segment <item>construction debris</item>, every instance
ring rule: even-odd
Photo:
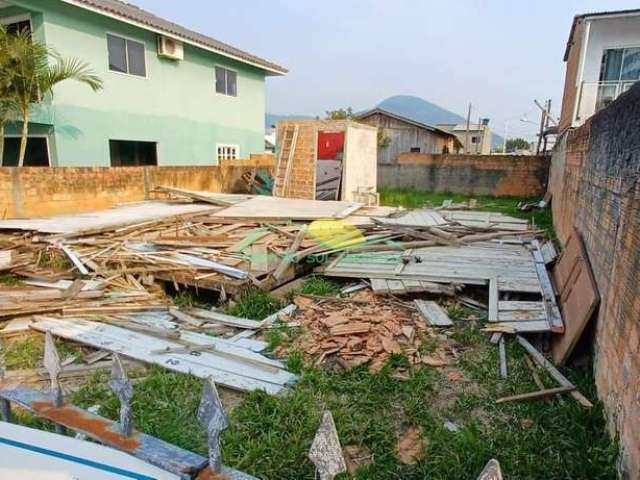
[[[211,473],[229,473],[221,464],[220,435],[228,424],[217,395],[216,386],[278,394],[298,379],[281,362],[261,353],[268,346],[261,334],[283,323],[298,330],[292,346],[279,346],[271,353],[280,357],[288,347],[300,350],[313,365],[346,370],[361,366],[378,373],[393,354],[406,356],[410,365],[392,372],[393,379],[408,380],[412,369],[426,366],[445,369],[448,382],[464,381],[463,373],[450,367],[463,347],[449,337],[461,306],[474,309],[467,321],[487,321],[483,329],[493,334],[491,342],[497,345],[501,378],[507,378],[507,335],[514,335],[533,360],[561,385],[557,388],[545,388],[528,356],[524,357],[540,390],[501,398],[496,403],[551,397],[566,392],[586,407],[592,404],[521,333],[553,334],[556,362],[566,360],[597,302],[580,305],[571,294],[573,285],[592,286],[578,247],[556,259],[552,243],[539,243],[539,232],[526,221],[498,213],[478,211],[476,203],[410,210],[369,206],[355,202],[319,201],[211,193],[160,187],[155,191],[165,199],[93,213],[42,219],[0,221],[0,270],[21,280],[19,284],[0,287],[0,335],[7,338],[35,331],[46,333],[45,370],[6,372],[6,379],[51,381],[52,416],[64,403],[59,379],[80,377],[99,369],[112,368],[111,386],[120,400],[120,421],[109,425],[126,438],[134,434],[130,405],[132,390],[120,356],[206,379],[198,418],[208,434]],[[219,305],[253,288],[269,291],[281,299],[294,295],[294,303],[262,320],[233,316],[220,309],[176,305],[164,288],[180,291],[188,287],[217,293]],[[331,478],[347,469],[331,414],[326,412],[309,455],[322,478]],[[402,463],[418,462],[426,445],[418,429],[408,428],[399,436],[396,454]],[[302,294],[298,291],[309,273],[348,281],[336,296]],[[84,346],[81,354],[61,362],[54,347],[53,336]],[[7,402],[27,403],[30,392],[2,390],[2,413],[9,415]],[[565,327],[554,289],[559,287],[563,309],[581,315]],[[277,191],[286,191],[288,163],[284,159],[274,185]],[[349,471],[369,461],[354,448]],[[427,354],[420,349],[425,339],[436,339],[437,347]],[[481,478],[501,478],[495,461]],[[546,267],[556,263],[555,287]],[[253,185],[256,177],[244,179]]]
[[[329,297],[322,299],[303,297],[297,297],[295,301],[298,307],[296,318],[300,323],[304,332],[297,340],[295,346],[305,353],[314,364],[336,365],[340,368],[349,369],[362,365],[368,365],[371,371],[378,371],[392,354],[402,354],[408,357],[411,364],[416,365],[429,362],[429,357],[423,358],[419,351],[424,336],[434,335],[410,303],[398,302],[375,296],[371,291],[361,291],[340,302],[335,302]],[[442,350],[437,359],[447,365],[447,352]]]

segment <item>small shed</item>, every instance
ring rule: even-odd
[[[425,124],[378,107],[358,115],[360,121],[379,128],[381,132],[381,140],[378,151],[378,164],[396,164],[401,153],[426,153],[433,154],[456,153],[462,146],[454,133],[432,126]]]
[[[337,200],[364,203],[368,205],[378,204],[377,185],[377,128],[358,122],[347,120],[289,120],[277,123],[276,168],[274,178],[274,196],[319,200]]]

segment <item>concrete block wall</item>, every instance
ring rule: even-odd
[[[546,190],[549,164],[549,157],[537,156],[494,155],[467,155],[406,153],[400,155],[396,165],[378,165],[378,186],[394,188],[414,188],[427,191],[460,193],[474,195],[525,197],[543,196]]]
[[[159,185],[201,191],[240,193],[244,184],[241,179],[242,174],[254,168],[273,170],[273,155],[259,155],[247,160],[223,161],[220,166],[200,167],[33,167],[16,168],[0,167],[0,215],[4,218],[46,217],[59,214],[84,212],[108,208],[120,203],[140,201],[150,198],[152,190]]]
[[[565,132],[552,158],[552,178],[550,183],[555,227],[562,244],[575,227],[583,237],[602,301],[596,318],[594,349],[594,370],[598,394],[605,406],[611,434],[618,437],[622,449],[620,467],[621,477],[625,479],[640,479],[640,130],[638,122],[640,118],[640,83],[606,109],[600,112],[578,129]]]

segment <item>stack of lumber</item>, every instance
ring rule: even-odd
[[[443,351],[433,355],[422,355],[418,349],[426,336],[435,335],[422,318],[410,305],[392,301],[376,296],[367,289],[347,298],[323,298],[299,296],[294,300],[298,308],[296,318],[305,332],[296,342],[294,348],[302,351],[315,364],[337,365],[346,370],[366,364],[373,373],[380,369],[392,354],[401,354],[407,357],[412,365],[427,364],[434,366],[444,366],[448,364],[447,354]]]

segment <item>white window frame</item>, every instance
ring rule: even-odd
[[[112,74],[123,75],[130,77],[141,79],[149,79],[149,74],[146,42],[140,39],[120,34],[115,32],[107,31],[105,35],[107,58],[107,69]],[[110,35],[125,40],[125,57],[127,64],[127,72],[121,72],[111,69],[109,59],[108,36]],[[145,74],[144,76],[137,75],[129,73],[129,61],[127,41],[135,42],[143,45]]]
[[[625,45],[607,46],[603,47],[600,57],[600,64],[602,69],[602,61],[607,50],[611,50],[622,49],[623,51],[627,49],[633,49],[640,48],[640,44],[633,44],[629,45]],[[633,82],[634,80],[621,80],[619,77],[618,80],[612,80],[608,82]],[[606,82],[608,81],[603,81],[598,79],[598,82]],[[624,63],[624,52],[622,60]],[[621,74],[623,72],[620,72],[620,76]],[[640,80],[635,80],[636,81],[640,81]]]
[[[221,96],[233,98],[237,98],[239,95],[238,83],[239,75],[238,71],[223,65],[216,64],[214,67],[214,87],[216,94]],[[226,71],[234,72],[236,75],[236,95],[231,95],[227,93],[227,77],[225,72],[225,93],[221,93],[217,91],[217,86],[216,88],[217,83],[216,68],[220,68]]]
[[[51,168],[52,166],[51,148],[50,143],[50,136],[46,134],[28,134],[27,138],[44,138],[46,142],[47,154],[48,160],[48,168]],[[16,134],[5,134],[4,138],[16,138],[20,139],[22,135]],[[30,168],[47,168],[47,167],[27,167]]]
[[[216,157],[218,162],[225,160],[236,160],[240,158],[240,149],[239,145],[235,144],[216,144]],[[231,154],[231,150],[233,150],[233,155]]]

